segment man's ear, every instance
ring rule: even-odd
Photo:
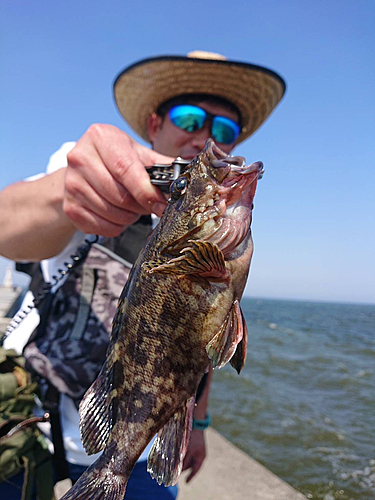
[[[147,123],[147,130],[149,138],[151,143],[153,143],[157,135],[161,128],[163,119],[158,115],[156,113],[152,113],[149,117]]]

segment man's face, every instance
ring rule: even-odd
[[[167,112],[164,118],[154,114],[149,118],[148,129],[149,136],[155,151],[169,156],[176,157],[180,156],[185,159],[193,159],[204,147],[207,139],[211,137],[210,127],[212,122],[207,119],[202,129],[192,132],[188,132],[181,129],[174,125],[171,121]],[[210,103],[202,101],[190,101],[185,104],[193,104],[215,115],[219,115],[224,116],[238,122],[239,118],[236,112],[222,105]],[[218,146],[225,152],[229,154],[236,144],[226,144],[218,143]]]

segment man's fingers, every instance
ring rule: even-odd
[[[184,471],[188,469],[193,466],[193,460],[192,455],[188,454],[187,454],[183,462],[183,466],[182,471]]]
[[[160,190],[151,184],[145,165],[157,162],[169,163],[169,157],[165,157],[137,143],[126,134],[114,126],[108,125],[93,125],[87,131],[68,155],[68,165],[65,178],[65,193],[64,210],[78,228],[86,232],[95,233],[105,236],[112,236],[120,233],[124,227],[134,222],[140,215],[154,213],[161,217],[166,205],[166,199]]]
[[[195,474],[194,469],[192,469],[192,470],[189,475],[188,475],[186,479],[186,483],[189,483],[194,476]]]
[[[174,157],[166,156],[148,148],[141,145],[136,142],[134,147],[141,161],[146,167],[150,167],[154,164],[171,164],[175,159]]]
[[[190,482],[197,473],[201,467],[203,462],[203,459],[198,458],[194,460],[191,466],[191,468],[190,474],[188,475],[186,479],[186,483]],[[186,467],[189,468],[190,468],[190,467]]]
[[[129,192],[113,177],[108,169],[103,164],[95,149],[85,158],[83,153],[77,155],[74,152],[68,155],[68,162],[69,167],[66,174],[65,185],[66,190],[73,195],[78,194],[90,195],[91,188],[100,196],[112,204],[119,207],[124,207]]]
[[[143,165],[139,161],[137,158],[119,158],[116,163],[116,167],[113,172],[115,179],[120,183],[130,192],[137,203],[150,213],[155,210],[152,207],[162,205],[165,207],[166,203],[165,197],[159,189],[151,184],[149,176]]]
[[[186,482],[189,482],[197,473],[200,469],[205,459],[206,455],[206,450],[204,440],[203,432],[201,431],[193,430],[191,436],[190,442],[184,461],[182,470],[186,470],[191,469],[189,474],[186,479]]]
[[[157,160],[169,161],[168,157],[164,157],[136,143],[126,134],[113,127],[107,126],[106,131],[107,136],[105,142],[101,141],[96,142],[97,151],[104,165],[106,165],[113,177],[127,189],[141,206],[151,211],[150,207],[157,203],[165,204],[165,199],[161,191],[151,184],[150,180],[145,167],[148,163],[153,164]],[[101,130],[94,129],[92,133],[100,136]]]
[[[89,180],[84,179],[74,171],[69,171],[66,176],[65,187],[67,195],[71,201],[81,207],[82,211],[88,209],[105,219],[111,222],[122,225],[126,224],[128,216],[126,212],[131,212],[144,215],[149,214],[150,210],[145,209],[137,203],[130,193],[123,188],[118,182],[113,179],[110,186],[106,187],[104,182],[101,184],[95,181],[92,176]],[[93,181],[93,186],[90,182]]]
[[[123,218],[122,217],[123,224],[117,224],[103,218],[89,209],[77,205],[77,203],[70,201],[69,197],[67,196],[64,201],[64,210],[67,215],[80,230],[87,234],[97,234],[106,237],[115,237],[122,233],[127,226],[135,223],[138,219],[140,215],[130,212],[124,211]]]

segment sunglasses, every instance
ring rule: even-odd
[[[191,105],[176,105],[169,110],[169,117],[172,123],[179,128],[188,132],[194,132],[202,129],[207,119],[211,120],[211,135],[215,141],[224,144],[231,144],[235,142],[240,133],[240,126],[234,121],[226,117],[218,115],[214,115],[197,106]]]

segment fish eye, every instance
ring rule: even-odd
[[[171,185],[170,188],[170,192],[173,198],[177,198],[183,194],[185,193],[188,182],[186,177],[180,177],[174,181]]]

